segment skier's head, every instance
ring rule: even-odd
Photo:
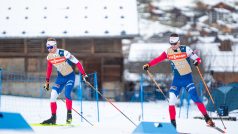
[[[176,50],[180,45],[180,40],[178,34],[174,33],[170,35],[169,42],[170,43],[173,50]]]
[[[57,48],[57,44],[56,39],[52,38],[48,38],[46,43],[46,47],[49,52],[51,53],[55,53]]]

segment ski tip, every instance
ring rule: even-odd
[[[227,132],[225,127],[224,129],[223,132],[224,130],[223,134],[226,134]]]

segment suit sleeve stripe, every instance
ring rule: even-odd
[[[153,66],[160,62],[161,62],[167,58],[167,55],[164,51],[162,54],[148,63],[150,65],[148,66]]]

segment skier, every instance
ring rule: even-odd
[[[159,56],[143,66],[143,70],[148,70],[150,66],[151,67],[161,62],[167,58],[170,62],[171,66],[174,76],[169,92],[169,109],[170,119],[172,124],[176,129],[176,121],[175,116],[176,118],[175,102],[180,92],[181,87],[185,87],[187,91],[190,95],[192,99],[195,103],[200,111],[203,115],[208,126],[215,126],[214,122],[212,120],[207,113],[207,111],[204,105],[199,98],[197,94],[195,86],[193,82],[192,73],[190,62],[190,58],[191,59],[193,60],[193,64],[196,66],[201,63],[201,59],[196,55],[190,47],[182,45],[180,45],[180,40],[178,34],[174,33],[170,35],[169,42],[172,46],[166,50],[168,51],[165,51]]]
[[[45,91],[49,91],[49,84],[50,78],[52,71],[52,66],[54,65],[57,69],[57,73],[58,75],[56,79],[55,84],[52,88],[50,99],[50,104],[51,112],[52,116],[47,120],[44,121],[40,124],[56,124],[56,113],[57,107],[56,100],[59,95],[62,91],[65,85],[65,94],[66,100],[67,116],[66,123],[69,124],[72,122],[72,104],[71,93],[72,89],[74,86],[75,79],[75,75],[73,70],[71,66],[72,63],[76,64],[83,77],[83,79],[85,82],[88,78],[80,62],[69,52],[63,49],[61,49],[57,48],[57,43],[55,39],[53,38],[48,38],[47,41],[46,46],[49,52],[49,53],[47,57],[47,65],[46,78],[46,82],[44,86]]]

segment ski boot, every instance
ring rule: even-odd
[[[215,127],[215,124],[212,120],[208,115],[204,115],[205,120],[208,126],[213,127]]]
[[[67,117],[66,122],[67,124],[71,124],[72,120],[72,112],[73,111],[69,110],[67,112]]]
[[[171,124],[176,128],[176,120],[171,120]]]
[[[41,124],[50,125],[55,125],[56,123],[56,114],[52,114],[51,118],[49,118],[49,119],[42,122]]]

